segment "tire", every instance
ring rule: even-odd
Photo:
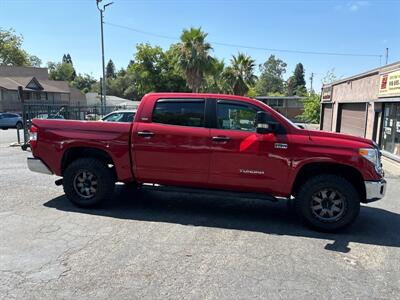
[[[295,203],[296,213],[302,221],[316,230],[326,232],[333,232],[338,231],[352,224],[358,216],[360,209],[360,195],[353,185],[348,181],[342,177],[334,175],[321,175],[311,178],[303,184],[298,193]]]
[[[86,208],[98,206],[102,202],[112,197],[115,186],[115,177],[111,169],[105,164],[97,159],[89,158],[81,158],[74,161],[67,167],[64,173],[63,182],[64,191],[68,199],[77,206]]]
[[[16,125],[16,129],[21,130],[23,128],[23,124],[20,122],[19,121]]]

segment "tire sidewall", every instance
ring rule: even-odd
[[[86,158],[82,159],[79,159],[71,163],[66,169],[64,173],[63,183],[64,187],[64,191],[68,199],[78,206],[83,207],[92,207],[98,205],[111,196],[114,189],[114,183],[112,174],[110,170],[106,165],[95,159]],[[80,196],[76,191],[74,187],[74,180],[77,174],[83,171],[87,171],[90,172],[96,176],[97,180],[97,190],[95,196],[89,199],[86,199]]]
[[[301,188],[296,201],[296,210],[299,216],[303,221],[317,230],[330,232],[339,230],[351,224],[355,220],[359,213],[360,207],[360,198],[359,194],[352,184],[343,178],[333,175],[323,175],[311,179]],[[342,195],[346,205],[344,213],[339,220],[332,222],[325,222],[317,218],[313,213],[311,209],[312,196],[319,191],[327,188],[331,188],[339,191]]]

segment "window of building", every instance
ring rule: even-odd
[[[202,127],[204,126],[204,118],[205,100],[192,100],[192,99],[185,101],[184,99],[180,100],[166,100],[162,99],[157,101],[153,112],[152,121],[156,123],[175,125],[181,126]]]
[[[282,99],[269,99],[268,101],[268,105],[274,108],[279,108],[284,107],[284,100]]]

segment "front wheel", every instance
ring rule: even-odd
[[[333,232],[348,226],[356,220],[360,210],[360,195],[352,184],[342,177],[334,175],[320,175],[310,179],[300,188],[295,201],[295,205],[296,211],[300,218],[307,224],[318,230],[328,232]]]
[[[97,159],[89,158],[81,158],[71,163],[65,170],[63,180],[64,191],[68,199],[76,205],[80,207],[92,207],[97,205],[107,199],[112,197],[115,185],[114,177],[111,169],[105,164]]]
[[[16,129],[21,130],[23,128],[23,124],[20,122],[19,121],[16,125]]]

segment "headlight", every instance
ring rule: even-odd
[[[376,170],[378,174],[381,174],[382,173],[382,169],[379,154],[379,150],[374,148],[360,148],[359,150],[359,154],[369,161],[375,166],[375,170]]]

